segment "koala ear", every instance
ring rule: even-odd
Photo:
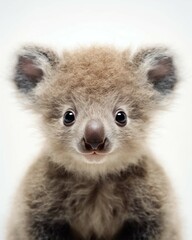
[[[44,80],[44,77],[48,77],[50,74],[52,69],[56,66],[59,61],[58,56],[53,52],[48,49],[43,48],[35,46],[26,46],[28,47],[23,47],[19,52],[18,54],[15,72],[14,77],[14,81],[17,87],[21,92],[26,93],[30,93],[38,84],[40,82]]]
[[[166,48],[161,47],[159,48],[153,48],[143,49],[141,50],[135,55],[133,60],[134,64],[139,71],[142,75],[144,74],[147,79],[148,83],[149,83],[153,86],[154,90],[158,91],[160,94],[165,95],[171,93],[174,89],[175,86],[178,80],[177,77],[176,70],[176,66],[175,68],[173,57],[170,51]]]

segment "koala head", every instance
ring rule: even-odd
[[[124,167],[131,162],[135,161],[144,149],[144,144],[150,119],[155,111],[162,108],[171,96],[177,82],[176,71],[172,55],[167,48],[159,47],[142,49],[133,54],[129,50],[121,51],[111,47],[93,47],[69,52],[65,52],[60,56],[51,50],[35,46],[28,46],[21,49],[18,55],[17,62],[13,78],[18,90],[25,98],[33,110],[41,114],[43,123],[43,129],[45,133],[47,141],[47,149],[52,160],[64,166],[69,169],[77,171],[102,172],[119,169]]]

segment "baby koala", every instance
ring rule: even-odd
[[[171,96],[178,81],[173,57],[169,50],[163,47],[145,48],[133,53],[128,50],[121,51],[111,47],[96,47],[85,48],[63,53],[60,57],[52,50],[36,46],[26,46],[20,50],[17,59],[13,80],[28,106],[41,115],[43,131],[47,140],[42,153],[29,169],[20,187],[11,218],[7,240],[181,240],[180,236],[173,195],[168,179],[147,148],[146,141],[150,123],[155,112],[164,108]]]

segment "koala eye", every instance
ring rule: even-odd
[[[71,110],[67,110],[69,111],[66,111],[63,118],[63,122],[65,126],[70,126],[74,124],[75,120],[75,113]]]
[[[117,111],[115,115],[115,121],[117,125],[122,127],[126,125],[127,123],[127,116],[125,112],[121,110],[119,111]]]

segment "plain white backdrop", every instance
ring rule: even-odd
[[[55,0],[35,0],[31,1],[17,0],[0,0],[0,240],[5,240],[6,222],[14,192],[27,168],[39,151],[41,147],[43,139],[37,127],[38,123],[31,113],[22,109],[21,105],[17,103],[10,81],[14,59],[14,53],[23,43],[38,43],[54,47],[58,50],[94,44],[111,44],[121,47],[129,47],[133,49],[146,44],[165,44],[171,47],[177,54],[180,71],[181,81],[176,98],[168,112],[159,113],[158,124],[156,124],[149,140],[153,151],[169,175],[177,193],[183,227],[184,240],[190,240],[192,235],[192,164],[192,56],[192,32],[191,28],[192,20],[192,2],[188,0],[163,0],[159,1],[149,0],[126,0],[99,0],[95,1]]]

